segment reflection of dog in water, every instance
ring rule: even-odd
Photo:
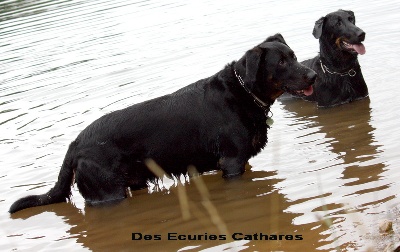
[[[345,179],[357,177],[356,184],[358,180],[364,183],[371,181],[375,181],[379,179],[379,174],[383,172],[384,164],[375,162],[368,162],[368,165],[363,166],[363,162],[372,160],[376,158],[379,152],[378,147],[373,138],[374,129],[370,124],[371,117],[370,112],[370,101],[368,97],[354,104],[347,104],[329,109],[329,110],[316,108],[313,104],[302,102],[300,107],[299,100],[287,99],[281,100],[285,110],[295,113],[295,118],[301,118],[302,121],[308,121],[315,122],[314,127],[319,128],[319,132],[324,133],[326,139],[332,139],[328,141],[332,147],[331,151],[337,154],[340,159],[342,159],[346,167],[343,172]]]
[[[169,193],[152,193],[148,194],[145,190],[133,192],[134,198],[105,207],[92,207],[85,205],[83,209],[77,207],[73,204],[56,204],[46,207],[46,212],[56,216],[57,222],[66,232],[61,232],[58,241],[69,237],[70,244],[75,242],[78,246],[82,246],[92,251],[132,251],[131,233],[138,232],[149,235],[157,234],[162,236],[161,241],[168,241],[168,232],[175,232],[186,235],[193,234],[199,234],[199,227],[209,234],[220,234],[211,215],[207,213],[203,204],[204,199],[195,184],[191,182],[184,185],[192,215],[190,221],[182,222],[176,185],[169,187]],[[277,171],[255,171],[246,166],[246,174],[239,180],[234,180],[229,183],[220,183],[220,174],[209,174],[201,177],[207,186],[214,205],[223,215],[223,219],[229,227],[229,231],[226,235],[228,240],[236,232],[247,234],[266,232],[273,234],[282,234],[281,227],[285,227],[285,234],[299,234],[307,237],[309,243],[312,251],[323,244],[330,244],[325,241],[320,241],[321,237],[328,240],[328,234],[320,234],[322,228],[315,228],[315,223],[306,223],[301,225],[306,231],[298,232],[299,225],[293,225],[293,220],[302,214],[284,210],[297,203],[290,201],[281,191],[276,189],[278,184],[285,179],[279,178]],[[143,239],[134,241],[135,250],[160,251],[160,240],[148,240]],[[204,249],[209,248],[214,251],[228,250],[214,247],[227,242],[225,241],[199,239],[190,241],[193,246],[200,246]],[[187,246],[188,240],[178,240],[176,241],[163,243],[163,251],[178,251]],[[28,218],[42,213],[44,207],[38,207],[9,216],[13,219]],[[255,241],[248,240],[248,245],[261,249],[260,241]],[[286,248],[292,250],[297,244],[289,242]],[[267,245],[275,248],[275,245]],[[108,237],[104,239],[98,237]]]
[[[319,107],[329,107],[338,105],[361,99],[368,96],[368,89],[363,77],[357,56],[365,53],[365,48],[362,42],[365,38],[365,32],[355,25],[355,17],[352,11],[339,10],[331,13],[325,16],[316,21],[313,33],[314,37],[319,39],[320,49],[319,55],[314,58],[301,62],[316,71],[318,75],[317,79],[313,85],[313,94],[309,96],[305,96],[300,94],[294,94],[308,101],[317,102]]]
[[[45,194],[28,196],[17,201],[10,208],[10,213],[31,207],[66,201],[70,197],[71,185],[74,179],[80,192],[88,204],[97,204],[126,198],[126,188],[137,189],[146,187],[148,179],[154,179],[155,175],[148,170],[145,164],[145,160],[152,159],[162,167],[169,174],[177,174],[186,173],[188,165],[193,165],[201,172],[218,169],[222,169],[223,177],[228,178],[238,176],[244,172],[247,161],[261,151],[267,141],[267,126],[268,113],[276,98],[286,91],[295,92],[309,89],[316,79],[316,73],[298,62],[293,51],[289,48],[281,35],[277,34],[268,38],[261,44],[251,49],[239,60],[227,65],[223,70],[208,78],[200,80],[171,94],[131,106],[127,108],[107,114],[95,121],[80,133],[75,141],[71,143],[64,160],[55,186]]]

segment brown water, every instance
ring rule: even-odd
[[[400,167],[399,142],[399,73],[400,3],[396,1],[335,1],[330,3],[310,0],[304,1],[137,1],[19,1],[11,0],[0,2],[0,167],[0,251],[47,251],[63,250],[84,251],[333,251],[365,251],[370,248],[380,252],[390,241],[399,242],[397,234],[381,237],[376,224],[383,218],[398,219]],[[157,187],[133,192],[131,197],[118,204],[100,208],[86,207],[80,193],[74,187],[72,202],[27,209],[12,216],[6,211],[18,197],[46,192],[53,186],[68,145],[84,127],[103,114],[170,92],[219,71],[226,63],[240,58],[244,52],[276,32],[281,32],[300,60],[316,56],[318,43],[311,34],[314,22],[320,17],[339,8],[354,10],[358,25],[367,33],[365,45],[368,52],[359,58],[371,98],[330,109],[318,109],[314,104],[298,100],[282,99],[273,104],[274,124],[268,135],[269,143],[261,153],[249,161],[250,165],[240,180],[226,182],[218,171],[201,176],[210,192],[210,199],[227,229],[222,234],[214,215],[210,215],[195,184],[186,178],[185,188],[189,197],[191,218],[183,221],[175,182],[166,180]],[[259,240],[260,233],[270,239],[277,235],[281,240]],[[132,240],[132,233],[142,233],[142,240]],[[248,238],[234,241],[230,238],[236,233],[235,238]]]

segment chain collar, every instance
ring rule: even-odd
[[[330,71],[327,66],[323,64],[321,60],[320,61],[321,67],[324,73],[328,72],[330,74],[336,74],[340,76],[347,76],[347,75],[351,77],[354,77],[356,74],[356,72],[353,68],[346,72],[341,73],[333,71]]]
[[[245,85],[243,80],[240,75],[237,74],[236,69],[233,69],[236,77],[241,85],[245,90],[248,93],[252,96],[256,105],[262,109],[263,109],[265,115],[267,119],[267,124],[268,126],[272,125],[273,121],[271,117],[273,116],[273,114],[270,110],[270,108],[271,104],[268,104],[264,102],[249,90]],[[272,115],[271,116],[267,115],[271,112]]]

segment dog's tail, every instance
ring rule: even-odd
[[[9,210],[11,214],[26,208],[51,204],[55,203],[66,202],[69,198],[71,194],[71,186],[73,182],[74,174],[73,168],[75,167],[74,155],[76,147],[76,143],[72,142],[67,152],[62,165],[58,178],[58,180],[53,188],[48,191],[47,193],[39,195],[33,195],[24,197],[18,200],[12,204]]]

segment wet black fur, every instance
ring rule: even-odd
[[[188,165],[194,165],[200,172],[221,169],[225,178],[235,177],[243,173],[246,162],[263,148],[267,141],[267,133],[266,116],[263,109],[256,105],[251,95],[242,87],[234,73],[234,68],[242,78],[247,88],[268,105],[267,111],[275,99],[285,91],[294,91],[308,88],[315,80],[316,76],[315,72],[296,61],[293,51],[287,46],[281,34],[276,34],[247,52],[239,61],[234,61],[213,76],[200,80],[173,93],[128,107],[105,115],[95,121],[82,131],[70,145],[54,188],[45,194],[29,196],[18,200],[9,208],[11,213],[30,207],[66,201],[70,196],[73,179],[77,184],[78,188],[88,204],[96,204],[126,198],[126,188],[137,189],[146,187],[147,181],[156,178],[145,165],[145,159],[152,159],[162,167],[168,174],[177,174],[186,173]]]
[[[344,40],[353,44],[361,43],[365,38],[365,32],[356,26],[354,13],[351,11],[340,10],[329,14],[317,20],[312,34],[319,40],[320,48],[320,54],[314,58],[301,62],[317,72],[318,76],[313,86],[314,91],[312,95],[308,96],[302,96],[303,99],[310,101],[317,102],[319,107],[330,107],[350,102],[364,98],[368,96],[368,89],[363,77],[357,57],[356,53],[346,50],[338,41]],[[323,72],[320,61],[329,68],[329,72],[346,73],[351,69],[355,69],[356,75],[352,77],[348,75],[344,76]]]

